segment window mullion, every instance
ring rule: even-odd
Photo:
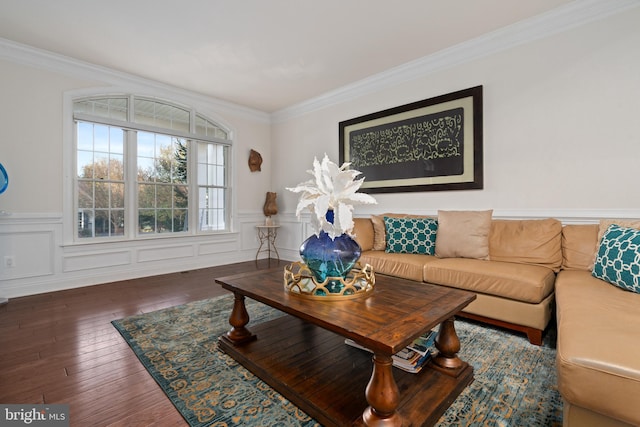
[[[138,192],[137,161],[137,143],[136,145],[137,132],[133,131],[125,131],[125,139],[127,155],[126,166],[126,175],[125,179],[127,195],[125,202],[125,214],[128,222],[127,233],[129,239],[133,239],[137,236],[138,228],[138,218],[137,220],[138,205],[137,196]]]
[[[198,233],[197,212],[198,207],[197,196],[197,157],[196,142],[190,139],[186,140],[187,144],[187,186],[189,195],[187,203],[188,215],[187,217],[189,226],[188,230],[189,234],[194,235]]]

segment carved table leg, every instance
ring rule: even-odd
[[[437,369],[452,376],[458,376],[467,365],[467,363],[461,360],[457,355],[460,349],[460,342],[455,330],[453,316],[441,323],[435,343],[438,353],[432,359],[432,367]]]
[[[374,426],[387,427],[398,427],[402,426],[402,417],[396,411],[399,404],[399,391],[392,372],[392,360],[391,356],[376,353],[373,357],[373,373],[365,392],[366,398],[370,406],[366,408],[362,416],[365,425],[370,427]]]
[[[232,325],[232,329],[223,336],[221,337],[229,341],[234,345],[238,345],[256,339],[256,336],[253,334],[244,326],[248,324],[250,319],[245,304],[245,297],[240,294],[234,293],[234,305],[228,322]]]

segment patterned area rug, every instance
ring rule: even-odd
[[[233,304],[233,297],[229,295],[130,317],[112,322],[190,426],[315,426],[319,424],[232,359],[217,349],[217,337],[229,330],[228,317]],[[544,346],[531,346],[525,338],[515,334],[459,319],[455,325],[463,347],[459,355],[474,366],[475,381],[467,387],[440,419],[438,426],[562,426],[562,404],[557,388],[555,365],[555,331],[546,334]],[[262,322],[281,315],[278,311],[247,298],[247,308],[251,318],[250,324]]]

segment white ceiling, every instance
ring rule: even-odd
[[[278,111],[360,80],[568,4],[570,0],[325,0],[26,0],[1,0],[0,5],[0,37],[84,61],[168,84],[266,112]]]

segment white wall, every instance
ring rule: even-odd
[[[274,162],[273,189],[284,194],[281,200],[283,229],[280,237],[286,255],[295,256],[296,247],[309,232],[292,216],[297,201],[296,195],[282,190],[309,178],[305,171],[310,168],[314,156],[321,157],[325,152],[338,163],[338,122],[397,106],[478,85],[484,86],[484,190],[405,193],[375,195],[379,205],[356,208],[357,215],[386,212],[434,213],[439,209],[494,209],[494,215],[500,217],[560,217],[563,221],[592,222],[601,217],[640,216],[640,133],[638,128],[640,107],[640,7],[615,16],[430,73],[426,73],[411,80],[345,100],[340,99],[334,104],[299,115],[290,111],[274,124],[272,132]]]
[[[31,49],[0,40],[0,122],[0,161],[9,173],[10,185],[0,198],[0,297],[13,297],[117,280],[204,267],[254,259],[257,247],[255,224],[264,221],[262,210],[266,192],[270,190],[270,181],[273,164],[271,154],[270,119],[267,114],[202,96]],[[64,155],[73,151],[69,147],[72,129],[70,118],[64,116],[65,103],[70,103],[69,94],[82,93],[90,88],[103,88],[105,93],[112,91],[127,91],[165,98],[190,106],[231,128],[233,136],[234,204],[233,232],[228,233],[180,238],[158,238],[125,243],[72,244],[73,228],[63,215],[71,197],[63,185],[71,180],[65,173]],[[247,162],[250,149],[259,150],[264,160],[261,172],[250,172]],[[5,265],[6,256],[14,258],[15,264],[12,268]]]

